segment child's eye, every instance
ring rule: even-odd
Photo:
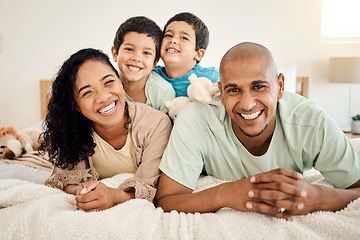
[[[152,54],[150,52],[146,51],[145,50],[144,55],[150,56]]]
[[[131,48],[125,48],[126,51],[133,51],[133,49]]]
[[[182,40],[188,40],[188,38],[186,37],[181,37]]]
[[[171,38],[173,36],[170,34],[166,34],[165,33],[164,38]]]

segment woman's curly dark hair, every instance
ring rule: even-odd
[[[92,137],[92,124],[90,120],[84,117],[82,113],[76,110],[76,85],[75,85],[77,73],[82,64],[88,60],[92,60],[99,61],[111,67],[114,72],[119,77],[118,71],[114,68],[106,54],[99,50],[88,48],[79,51],[70,56],[63,64],[59,70],[52,85],[52,94],[48,106],[48,112],[46,116],[44,124],[45,130],[42,135],[44,140],[42,141],[39,149],[41,153],[48,152],[50,161],[56,166],[62,169],[72,169],[75,165],[84,160],[87,163],[88,156],[92,156],[94,153],[95,144]],[[126,113],[129,120],[130,120],[126,103]]]

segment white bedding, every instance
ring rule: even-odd
[[[0,239],[344,239],[348,240],[355,239],[360,239],[360,199],[355,200],[344,209],[337,212],[316,212],[303,216],[295,216],[293,222],[278,219],[259,213],[246,213],[227,208],[221,209],[215,213],[201,214],[185,214],[174,211],[170,213],[164,213],[161,208],[157,208],[151,203],[145,200],[132,200],[116,206],[107,210],[99,212],[86,213],[75,209],[74,205],[74,197],[59,190],[42,185],[15,179],[0,180]],[[199,186],[196,192],[220,183],[221,181],[211,177],[206,177],[199,180]],[[102,181],[109,186],[116,187],[131,174],[120,174]],[[319,173],[315,171],[310,171],[304,177],[310,182],[320,184],[326,184]]]

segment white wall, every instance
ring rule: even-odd
[[[328,83],[328,58],[338,56],[360,56],[360,45],[330,45],[322,44],[320,34],[321,0],[226,0],[214,2],[199,0],[161,1],[81,0],[64,0],[60,1],[38,0],[14,0],[10,1],[0,0],[0,126],[13,126],[18,129],[30,126],[40,121],[40,101],[39,80],[53,78],[58,68],[68,56],[81,48],[90,47],[99,48],[109,54],[114,35],[120,23],[132,16],[144,15],[154,20],[162,27],[170,17],[179,12],[190,11],[202,18],[210,30],[210,45],[202,62],[204,66],[218,66],[220,59],[229,48],[242,41],[255,41],[268,47],[274,54],[279,66],[297,65],[297,76],[309,76],[310,82],[309,98],[324,108],[342,128],[349,128],[349,85]],[[360,85],[352,85],[352,105],[351,116],[360,112],[360,94]]]

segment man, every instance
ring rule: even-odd
[[[221,60],[219,89],[221,94],[221,101],[209,105],[198,103],[192,103],[186,106],[179,115],[172,131],[171,136],[160,165],[162,172],[159,182],[155,203],[166,211],[176,210],[183,212],[213,212],[223,207],[228,207],[243,211],[261,212],[276,217],[291,220],[293,215],[303,215],[316,210],[327,210],[334,211],[342,209],[351,201],[360,197],[360,157],[338,127],[321,109],[311,102],[295,94],[284,92],[284,76],[278,72],[270,50],[258,44],[246,42],[237,45],[229,50]],[[336,188],[309,184],[301,179],[301,172],[312,167],[317,168],[332,185]],[[231,181],[193,194],[200,174],[204,173],[218,178]]]

